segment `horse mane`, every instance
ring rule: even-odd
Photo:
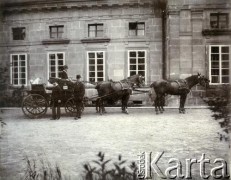
[[[188,81],[188,80],[192,80],[196,79],[194,80],[198,79],[198,75],[192,75],[184,79]]]

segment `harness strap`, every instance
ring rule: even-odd
[[[124,87],[121,81],[119,81],[119,82],[121,86],[122,90],[124,90]]]
[[[176,82],[178,84],[179,88],[179,89],[183,89],[184,88],[189,90],[189,88],[186,80],[181,80],[185,85],[184,87],[181,82],[178,81],[180,80],[176,80],[173,82]]]

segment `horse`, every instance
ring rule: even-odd
[[[111,80],[110,81],[106,81],[100,82],[96,85],[95,89],[97,89],[99,98],[96,101],[96,112],[99,112],[101,115],[106,112],[104,106],[104,102],[106,102],[110,104],[112,104],[121,99],[122,105],[122,112],[128,114],[127,106],[128,104],[129,99],[135,84],[139,87],[141,87],[143,84],[144,78],[140,75],[137,74],[127,78],[120,81],[115,82]],[[99,107],[99,111],[98,109]]]
[[[155,105],[155,110],[157,115],[159,110],[161,114],[162,112],[163,114],[164,108],[163,107],[165,103],[165,95],[168,94],[172,95],[176,95],[180,96],[180,100],[179,113],[185,113],[185,109],[184,107],[187,96],[187,95],[190,91],[192,87],[198,84],[206,88],[209,86],[209,80],[203,76],[199,73],[197,75],[193,75],[184,79],[175,80],[162,80],[153,82],[150,86],[152,89],[153,87],[156,94],[156,98],[154,103]]]

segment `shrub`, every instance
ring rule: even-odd
[[[113,163],[111,159],[105,159],[105,157],[104,153],[100,152],[97,154],[98,160],[95,160],[91,162],[95,165],[91,165],[90,163],[87,163],[83,165],[84,171],[83,179],[86,180],[137,180],[137,167],[134,161],[129,166],[127,165],[126,164],[127,161],[122,159],[122,157],[120,154],[118,157],[118,161],[114,162]]]
[[[230,108],[231,104],[230,99],[231,88],[230,85],[223,85],[219,87],[210,92],[210,96],[206,98],[204,98],[204,100],[209,106],[210,110],[212,110],[213,114],[212,116],[216,119],[214,120],[218,120],[222,129],[223,129],[224,133],[218,133],[220,136],[221,141],[223,139],[228,140],[228,134],[231,129],[230,116]]]

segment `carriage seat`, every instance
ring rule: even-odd
[[[42,95],[46,94],[45,85],[46,84],[31,84],[31,93],[34,93]]]

